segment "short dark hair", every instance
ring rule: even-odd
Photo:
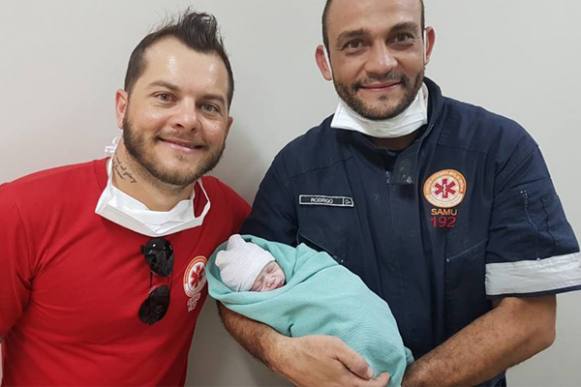
[[[146,65],[144,54],[149,47],[160,40],[167,37],[173,37],[177,39],[187,46],[198,52],[205,53],[213,53],[218,55],[223,61],[227,71],[229,80],[228,96],[228,105],[230,106],[232,101],[234,90],[234,80],[231,65],[227,54],[224,47],[222,38],[218,30],[218,24],[215,17],[206,13],[197,13],[188,9],[175,21],[170,21],[153,32],[144,37],[135,48],[130,57],[124,83],[124,88],[127,93],[130,93],[137,80],[144,72]]]
[[[328,14],[332,1],[333,0],[327,0],[323,11],[322,18],[322,27],[323,41],[326,49],[329,50],[329,43],[327,27],[327,18]],[[420,0],[421,8],[421,28],[423,32],[425,25],[425,9],[423,0]]]

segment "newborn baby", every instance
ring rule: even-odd
[[[235,291],[268,291],[276,289],[283,286],[286,280],[285,275],[281,267],[276,262],[274,257],[267,251],[254,244],[244,241],[240,235],[236,234],[230,237],[225,250],[218,252],[215,263],[220,269],[221,278],[225,285]]]
[[[256,279],[250,290],[251,291],[267,291],[275,289],[280,287],[285,284],[285,278],[284,273],[280,267],[277,263],[273,261],[266,265],[260,273]]]
[[[318,334],[335,336],[341,339],[351,348],[363,356],[373,369],[375,376],[387,371],[390,375],[389,387],[400,386],[407,364],[413,360],[411,353],[403,344],[396,322],[386,302],[370,290],[359,277],[337,262],[326,252],[318,252],[303,244],[296,247],[268,241],[257,237],[233,235],[226,243],[222,244],[210,258],[206,268],[209,294],[226,307],[251,319],[265,323],[286,336],[295,337]]]

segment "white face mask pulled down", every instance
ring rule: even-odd
[[[371,120],[363,117],[352,109],[340,98],[335,114],[331,123],[332,128],[356,131],[377,138],[396,138],[405,136],[412,133],[420,128],[428,122],[428,101],[429,93],[426,85],[422,84],[413,102],[401,113],[398,116],[383,120]],[[333,76],[329,57],[326,49],[324,49],[325,58],[331,72],[331,76]],[[425,47],[424,49],[424,63],[427,63]],[[424,41],[426,41],[425,30],[424,32]]]
[[[110,159],[107,164],[108,179],[107,184],[101,195],[96,207],[95,213],[125,228],[150,237],[160,237],[200,226],[211,207],[210,200],[200,179],[197,181],[206,199],[206,203],[201,214],[196,218],[194,211],[194,192],[191,199],[180,201],[172,210],[165,212],[153,211],[149,209],[142,203],[113,186],[111,170],[112,163]]]
[[[428,90],[425,84],[423,84],[412,103],[401,113],[393,118],[382,120],[371,120],[363,117],[352,109],[351,109],[341,98],[330,126],[337,129],[345,129],[360,132],[367,135],[378,138],[396,138],[405,136],[412,133],[420,128],[428,122]]]

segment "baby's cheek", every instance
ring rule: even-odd
[[[252,286],[250,290],[253,291],[259,291],[261,289],[262,285],[262,277],[261,279],[260,277],[256,279]]]

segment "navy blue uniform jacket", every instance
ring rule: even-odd
[[[576,238],[566,218],[538,146],[522,127],[513,121],[475,106],[444,97],[436,84],[426,78],[429,94],[429,121],[413,144],[399,154],[375,146],[369,137],[357,132],[331,128],[331,117],[287,145],[275,158],[259,188],[250,217],[241,232],[292,245],[303,242],[318,250],[325,250],[339,262],[361,277],[368,286],[390,304],[405,343],[417,359],[491,309],[491,298],[512,295],[539,295],[581,288],[581,259]]]

